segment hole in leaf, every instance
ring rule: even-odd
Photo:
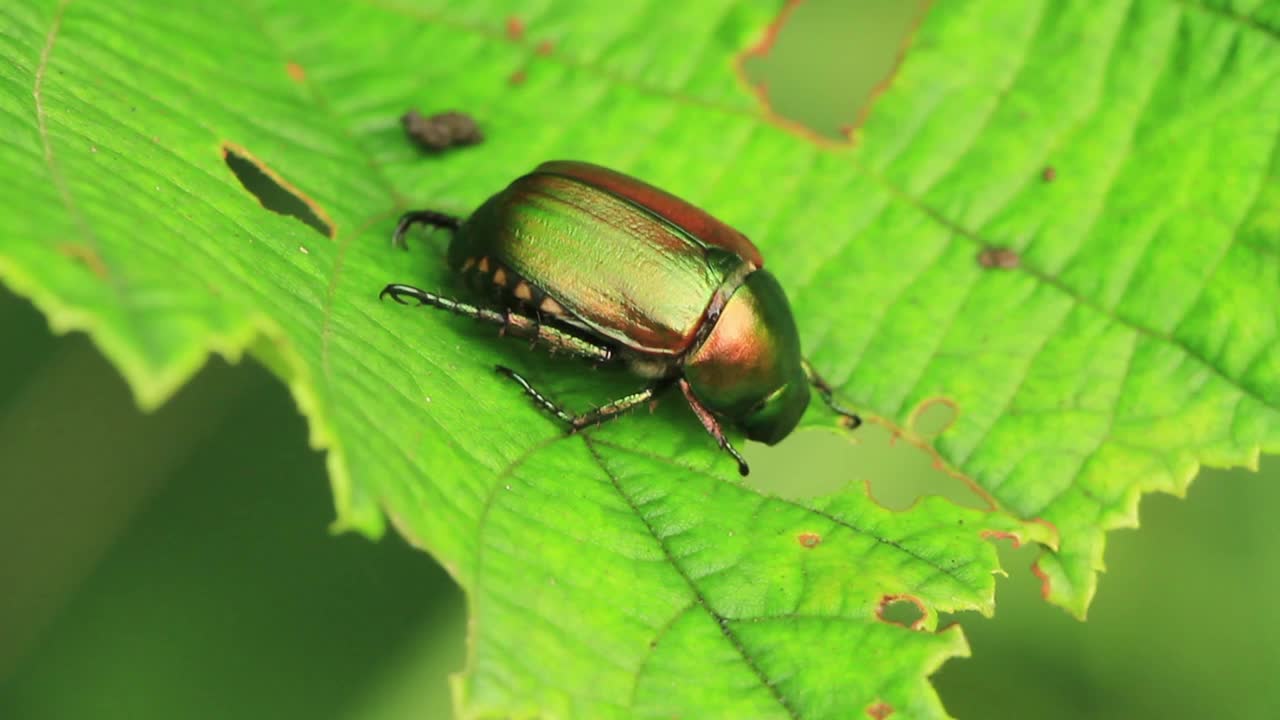
[[[854,3],[838,0],[812,0],[789,3],[763,40],[743,56],[740,70],[750,85],[768,93],[767,103],[778,115],[801,123],[825,138],[844,140],[862,121],[877,96],[891,81],[927,4],[924,0],[864,0]],[[847,59],[836,68],[831,67],[831,58]]]
[[[744,480],[746,485],[761,492],[788,498],[804,498],[830,494],[844,489],[852,482],[868,482],[872,495],[879,504],[890,509],[905,509],[922,496],[938,495],[966,507],[985,508],[990,506],[966,481],[943,470],[929,451],[914,444],[879,422],[867,422],[854,431],[820,427],[799,430],[774,447],[748,441],[740,448],[751,467],[751,475]]]
[[[935,397],[927,399],[920,404],[911,416],[911,429],[922,438],[934,438],[940,435],[953,424],[958,415],[958,411],[954,402],[944,397]]]
[[[294,217],[328,238],[334,238],[334,226],[326,214],[296,188],[242,148],[226,143],[222,147],[225,162],[242,186],[257,198],[263,207],[273,212]]]
[[[917,630],[922,627],[926,614],[924,606],[919,599],[909,595],[887,595],[882,600],[876,614],[881,621]]]

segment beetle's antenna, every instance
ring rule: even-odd
[[[863,422],[860,416],[855,412],[840,405],[834,396],[834,389],[814,369],[807,359],[802,359],[803,369],[810,383],[817,391],[827,406],[836,413],[842,416],[842,423],[850,430],[858,428]]]

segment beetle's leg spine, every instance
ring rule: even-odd
[[[642,390],[581,414],[570,413],[534,387],[522,376],[512,369],[499,365],[494,368],[500,373],[515,381],[538,406],[556,417],[567,425],[570,434],[589,428],[597,426],[620,417],[632,409],[651,400],[656,394],[668,386],[670,382],[659,382]]]
[[[851,430],[858,428],[863,422],[861,418],[856,412],[843,407],[834,397],[834,390],[828,382],[818,374],[806,358],[803,362],[803,369],[810,382],[828,407],[834,412],[842,416],[845,426]]]
[[[463,222],[461,218],[433,210],[413,210],[405,213],[401,216],[394,231],[392,241],[393,246],[407,249],[407,244],[405,240],[405,236],[410,228],[416,224],[423,224],[447,230],[456,231]]]
[[[609,421],[614,420],[638,406],[650,401],[662,390],[668,386],[670,382],[659,382],[640,391],[623,397],[574,417],[572,423],[575,431],[603,424]]]

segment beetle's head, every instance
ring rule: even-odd
[[[686,363],[684,373],[699,401],[714,413],[740,426],[750,439],[772,445],[780,441],[793,431],[808,405],[810,397],[809,383],[803,369],[798,335],[789,305],[780,285],[766,270],[758,270],[750,274],[725,305],[714,326]]]
[[[798,423],[809,403],[810,393],[807,381],[802,374],[799,381],[792,380],[782,384],[752,406],[741,422],[749,439],[772,445],[780,441],[792,432]]]

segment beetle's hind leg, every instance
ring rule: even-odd
[[[803,369],[809,381],[829,408],[836,413],[842,416],[842,423],[850,430],[855,429],[862,424],[862,420],[857,413],[842,406],[835,400],[833,389],[827,381],[821,377],[806,359],[803,363]]]
[[[516,382],[531,399],[543,409],[556,417],[569,426],[569,432],[572,433],[616,419],[630,410],[653,399],[670,382],[660,382],[585,413],[572,414],[531,385],[523,376],[507,367],[499,365],[496,370]]]
[[[611,361],[614,356],[613,349],[594,343],[554,327],[539,322],[533,318],[506,310],[499,311],[466,303],[403,284],[389,284],[379,294],[380,299],[390,298],[403,305],[412,304],[407,300],[414,300],[417,304],[444,310],[455,314],[500,326],[504,334],[529,340],[554,352],[562,352],[599,363]]]
[[[407,248],[405,236],[412,226],[420,224],[455,231],[460,227],[463,221],[461,218],[433,210],[415,210],[404,213],[400,218],[393,234],[392,243],[394,247]]]

